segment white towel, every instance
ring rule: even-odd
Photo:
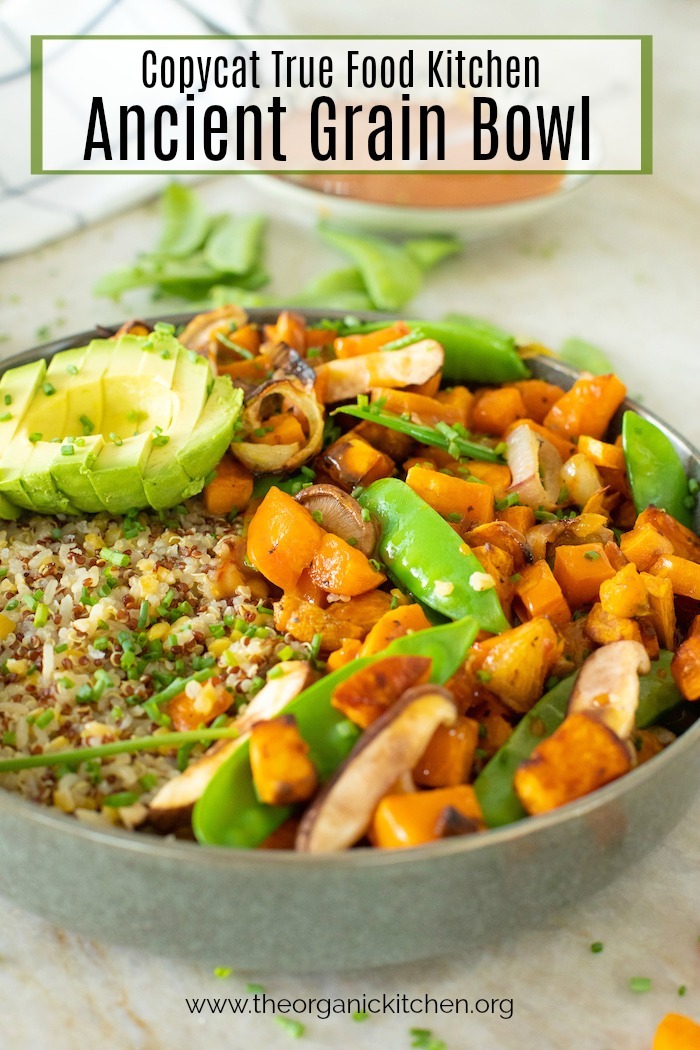
[[[6,0],[0,6],[0,257],[21,253],[68,234],[85,225],[155,195],[168,180],[167,176],[139,175],[32,175],[30,171],[30,38],[32,34],[106,35],[213,34],[270,34],[287,32],[274,0],[70,0],[69,4],[48,0]],[[66,122],[73,119],[70,83],[59,75],[61,64],[70,61],[71,41],[67,41],[59,63],[44,68],[44,89],[56,92],[64,105]]]

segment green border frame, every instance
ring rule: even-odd
[[[241,174],[280,175],[280,169],[232,169],[212,167],[204,169],[149,169],[107,170],[45,169],[43,165],[43,41],[48,40],[234,40],[270,41],[301,40],[391,40],[421,41],[438,40],[460,41],[471,40],[634,40],[640,42],[641,129],[640,142],[640,167],[631,169],[529,169],[520,174],[609,175],[653,175],[653,39],[651,35],[622,34],[519,35],[501,34],[463,35],[321,35],[269,35],[199,34],[125,35],[93,34],[87,35],[32,35],[31,41],[30,85],[31,97],[31,135],[30,170],[32,175],[190,175]],[[440,174],[519,174],[511,169],[460,169],[444,169]],[[395,174],[398,169],[354,169],[333,169],[333,175],[354,174]],[[285,169],[285,175],[310,175],[331,169]],[[401,174],[425,174],[425,171],[407,170]]]

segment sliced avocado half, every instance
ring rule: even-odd
[[[125,335],[117,339],[95,340],[87,346],[55,354],[47,370],[44,360],[7,371],[0,382],[0,410],[5,396],[9,396],[10,419],[0,420],[0,440],[5,451],[0,460],[0,517],[16,517],[19,507],[41,513],[91,513],[106,509],[118,513],[149,506],[158,509],[173,506],[202,489],[209,473],[215,468],[229,444],[242,403],[242,391],[234,390],[228,377],[213,378],[207,361],[184,348],[167,329],[144,336]]]

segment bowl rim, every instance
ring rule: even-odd
[[[668,747],[648,761],[616,780],[581,798],[542,815],[528,817],[478,835],[461,836],[424,845],[393,850],[359,848],[337,853],[301,853],[291,850],[268,849],[248,850],[222,846],[211,846],[168,836],[147,835],[117,827],[96,827],[0,787],[0,819],[6,815],[24,820],[37,828],[65,834],[89,845],[105,846],[120,852],[198,866],[211,863],[234,868],[242,864],[256,867],[320,866],[328,870],[384,867],[423,861],[440,861],[450,857],[496,848],[501,844],[524,838],[603,808],[661,772],[667,764],[696,746],[700,738],[700,718]],[[94,338],[105,338],[114,333],[120,325],[100,326],[33,347],[0,361],[0,376],[8,369],[86,342]],[[700,452],[673,428],[637,402],[626,398],[622,407],[633,409],[658,426],[696,462],[696,472],[700,474]],[[529,359],[543,362],[573,381],[579,377],[579,371],[553,357],[540,355]],[[145,318],[149,324],[161,321],[177,324],[187,323],[197,311],[187,311]],[[253,322],[270,323],[283,308],[248,308],[247,313]],[[307,308],[303,316],[315,322],[325,319],[343,319],[348,312]],[[352,315],[368,321],[395,319],[395,314],[362,311]]]

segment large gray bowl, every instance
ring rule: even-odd
[[[486,942],[519,925],[534,923],[554,908],[597,890],[661,840],[686,812],[700,782],[700,725],[698,721],[665,751],[625,777],[579,801],[548,814],[498,830],[401,851],[357,850],[339,855],[308,855],[277,851],[238,851],[154,838],[118,830],[99,830],[0,790],[0,891],[22,906],[83,934],[156,952],[245,968],[281,971],[340,970],[429,957]],[[692,475],[700,474],[700,456],[681,436],[631,401],[628,406],[663,427]],[[82,343],[105,332],[88,332],[28,352],[4,363],[7,368]],[[550,358],[530,361],[534,374],[569,388],[576,373]],[[251,311],[254,320],[271,321],[270,311]]]

